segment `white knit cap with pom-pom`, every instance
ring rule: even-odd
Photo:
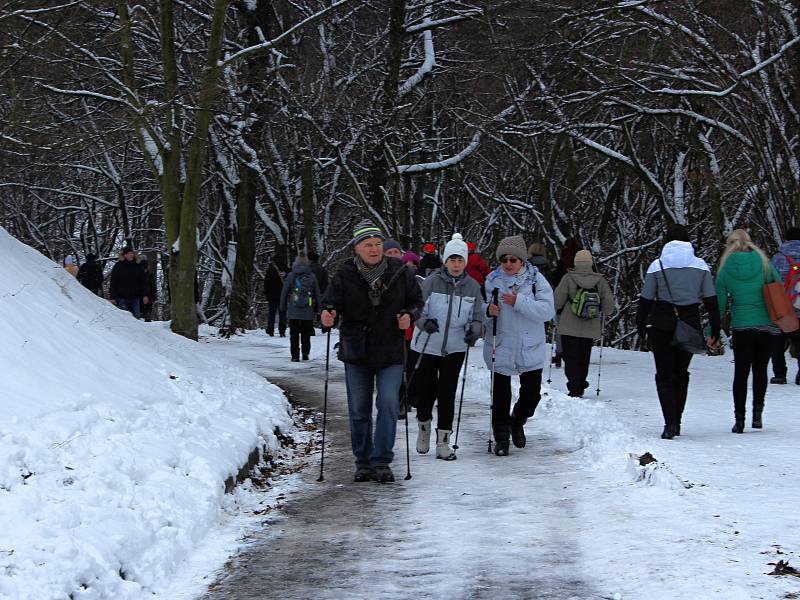
[[[462,257],[466,262],[468,259],[468,248],[460,233],[454,233],[451,240],[446,243],[442,256],[445,261],[452,256],[457,256]]]

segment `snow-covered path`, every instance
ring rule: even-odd
[[[304,474],[305,484],[288,494],[283,510],[230,561],[208,593],[207,600],[274,597],[289,598],[615,598],[717,598],[726,600],[800,597],[800,579],[767,576],[777,559],[800,563],[800,517],[795,508],[800,485],[793,466],[800,437],[800,387],[770,386],[763,430],[731,435],[731,356],[698,358],[692,364],[692,380],[682,436],[673,441],[660,440],[661,420],[653,382],[652,358],[649,354],[605,350],[601,396],[575,400],[563,395],[563,372],[557,369],[533,420],[527,425],[528,447],[502,459],[487,453],[489,376],[476,349],[471,356],[460,438],[459,459],[451,464],[412,452],[413,479],[405,482],[405,440],[402,422],[398,434],[394,467],[398,482],[391,485],[353,484],[341,364],[333,360],[326,481],[318,484],[314,467]],[[324,337],[315,337],[311,363],[288,363],[288,341],[251,332],[234,340],[213,342],[219,352],[239,360],[292,393],[300,401],[320,408],[324,373]],[[644,471],[629,457],[649,451],[659,460]],[[592,390],[596,385],[596,354],[590,376]]]
[[[503,460],[487,453],[485,442],[488,414],[477,405],[465,406],[459,460],[447,464],[431,455],[412,457],[412,480],[405,482],[405,442],[403,422],[399,430],[394,468],[399,483],[388,485],[350,483],[353,467],[350,449],[342,366],[332,363],[329,408],[330,444],[324,484],[316,483],[317,469],[306,473],[308,489],[286,503],[281,521],[257,536],[206,598],[210,599],[258,599],[269,589],[271,597],[290,599],[323,598],[484,598],[490,596],[512,598],[599,598],[585,581],[574,533],[576,529],[575,494],[569,483],[579,475],[570,451],[551,436],[531,434],[528,447]],[[321,408],[324,359],[300,366],[270,360],[269,378],[301,401]],[[285,360],[285,347],[278,338],[268,348]],[[520,535],[520,521],[524,522],[525,535]],[[324,337],[316,337],[316,345],[322,346]]]

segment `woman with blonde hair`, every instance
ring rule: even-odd
[[[770,357],[773,337],[782,334],[770,319],[763,295],[763,287],[765,283],[782,280],[765,253],[754,244],[746,231],[737,228],[727,237],[725,250],[720,260],[716,281],[716,289],[719,300],[720,313],[723,317],[726,309],[730,311],[735,369],[733,388],[735,422],[732,433],[743,433],[746,408],[748,378],[751,370],[753,375],[753,401],[752,428],[761,428],[764,403],[768,382],[767,368]]]

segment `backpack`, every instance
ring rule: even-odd
[[[793,262],[788,256],[784,255],[789,267],[788,273],[784,279],[784,290],[789,297],[793,307],[797,310],[800,310],[800,263]]]
[[[294,276],[294,286],[292,296],[292,301],[295,308],[313,308],[314,302],[314,280],[313,275],[306,273],[301,273]]]
[[[600,316],[601,305],[599,292],[596,287],[588,289],[579,288],[571,303],[571,310],[578,318],[590,320]]]

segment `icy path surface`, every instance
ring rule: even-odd
[[[436,459],[434,454],[412,456],[412,479],[406,482],[405,428],[399,423],[394,468],[397,484],[351,483],[353,465],[350,450],[342,366],[332,363],[329,405],[329,445],[324,483],[317,483],[318,470],[306,473],[308,490],[285,505],[284,518],[262,533],[251,547],[233,561],[233,568],[206,598],[243,600],[270,597],[286,599],[329,598],[534,598],[599,598],[586,583],[574,534],[577,529],[574,492],[569,483],[580,476],[569,449],[531,427],[527,449],[513,451],[509,458],[499,458],[487,453],[488,412],[477,405],[465,406],[460,434],[459,460],[447,463]],[[301,367],[288,363],[270,368],[269,378],[298,399],[321,407],[324,359]],[[313,339],[319,348],[324,343],[323,336]]]
[[[574,401],[559,391],[564,388],[563,371],[555,370],[535,418],[527,424],[528,446],[503,459],[487,453],[489,376],[478,349],[472,351],[457,461],[450,463],[413,452],[415,419],[411,419],[412,480],[404,482],[406,453],[403,422],[398,429],[394,468],[397,484],[353,484],[342,365],[332,359],[328,449],[324,483],[317,483],[314,467],[304,474],[306,485],[289,495],[283,509],[229,563],[203,598],[207,600],[273,598],[390,598],[629,599],[705,598],[734,599],[800,597],[800,579],[768,576],[774,562],[783,558],[800,567],[800,518],[795,508],[800,486],[793,467],[800,438],[800,387],[770,386],[763,430],[731,435],[731,356],[695,359],[682,437],[672,441],[660,440],[661,418],[653,382],[652,359],[649,354],[605,351],[601,395]],[[288,363],[288,341],[254,332],[230,342],[216,342],[225,355],[235,357],[309,405],[321,408],[324,371],[324,336],[314,337],[311,363]],[[659,462],[643,470],[631,457],[650,451]],[[597,353],[590,372],[592,391],[596,386]]]

